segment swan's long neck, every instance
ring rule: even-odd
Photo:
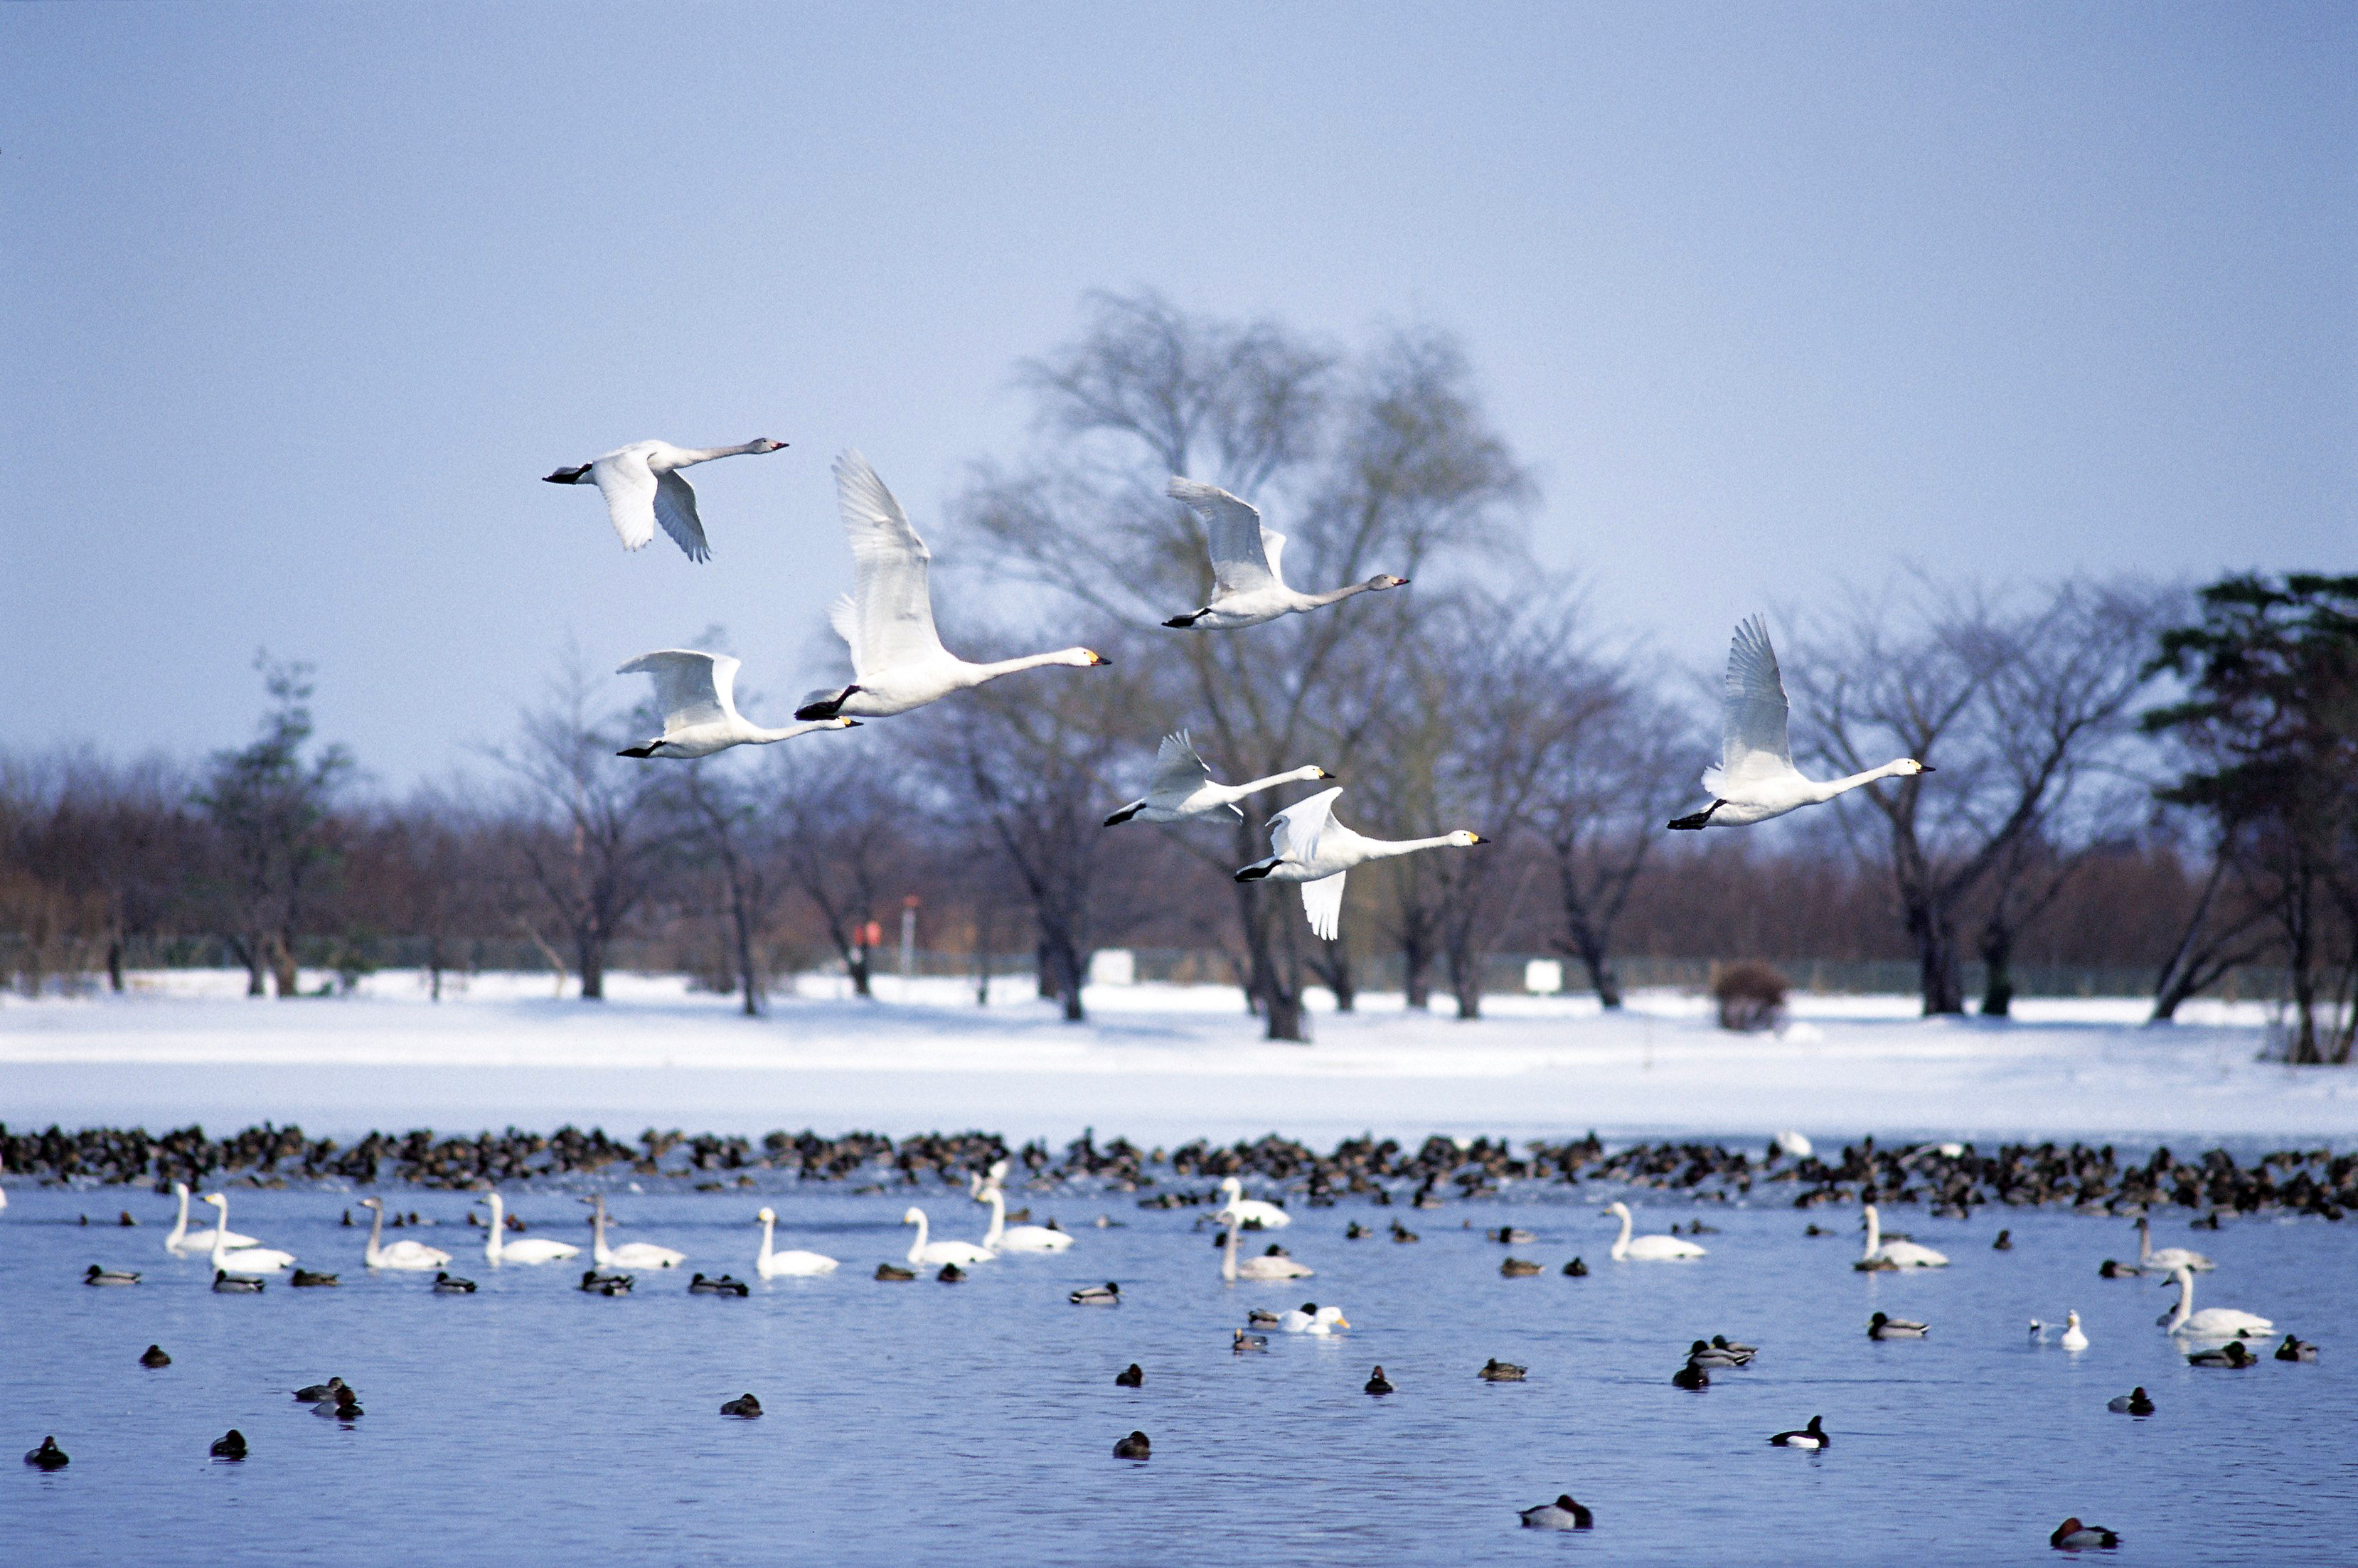
[[[601,1195],[595,1207],[593,1217],[593,1261],[601,1266],[611,1266],[611,1255],[606,1240],[605,1227],[605,1213]]]
[[[1877,768],[1840,778],[1812,784],[1813,800],[1820,802],[1830,800],[1841,795],[1887,777],[1903,776],[1909,771],[1903,760],[1895,760]]]
[[[757,440],[739,444],[706,449],[676,449],[672,466],[676,468],[689,466],[729,456],[751,454],[762,449]]]
[[[227,1210],[225,1202],[216,1206],[217,1220],[209,1254],[211,1264],[217,1271],[222,1266],[225,1249],[225,1238],[228,1233]]]
[[[382,1253],[383,1206],[380,1203],[372,1210],[373,1217],[371,1233],[364,1254],[364,1261],[371,1266],[376,1265]]]
[[[1864,1207],[1866,1233],[1864,1259],[1872,1260],[1880,1249],[1879,1215],[1875,1205],[1868,1205]]]
[[[1220,792],[1221,798],[1228,800],[1238,799],[1267,789],[1296,782],[1309,782],[1325,776],[1320,772],[1311,768],[1304,768],[1253,780],[1235,785],[1223,787]]]
[[[990,663],[962,663],[964,684],[974,686],[1008,675],[1049,665],[1073,664],[1072,656],[1078,649],[1067,649]]]
[[[766,1215],[762,1218],[763,1233],[762,1246],[757,1261],[757,1270],[765,1271],[773,1257],[774,1217]]]
[[[167,1249],[174,1249],[186,1237],[189,1207],[189,1191],[184,1184],[176,1184],[178,1207],[175,1224],[166,1241]]]
[[[2152,1252],[2150,1241],[2149,1227],[2141,1223],[2138,1227],[2140,1238],[2139,1256],[2140,1266],[2150,1264]]]
[[[1390,841],[1362,838],[1366,852],[1364,858],[1369,860],[1394,858],[1428,849],[1451,846],[1450,836],[1443,835],[1409,840]]]
[[[1624,1256],[1631,1241],[1633,1229],[1633,1217],[1624,1205],[1619,1215],[1619,1230],[1618,1237],[1611,1250],[1611,1256],[1617,1259]]]
[[[1234,1283],[1238,1277],[1238,1235],[1241,1221],[1238,1217],[1231,1216],[1226,1228],[1224,1242],[1224,1255],[1222,1276],[1226,1282]]]
[[[917,1227],[917,1234],[906,1260],[913,1264],[919,1262],[928,1241],[929,1229],[928,1221],[921,1209],[914,1223]]]
[[[1003,1235],[1005,1206],[1003,1195],[997,1187],[987,1189],[985,1196],[992,1209],[993,1218],[981,1245],[986,1249],[996,1249],[1001,1242]]]
[[[1300,598],[1314,608],[1332,604],[1361,593],[1374,590],[1376,584],[1371,581],[1351,584],[1324,592],[1301,594]]]
[[[491,1228],[485,1249],[487,1260],[496,1265],[502,1261],[503,1248],[503,1211],[502,1200],[496,1192],[488,1197],[491,1217]]]
[[[2168,1326],[2174,1330],[2190,1318],[2193,1284],[2190,1271],[2181,1269],[2176,1272],[2176,1281],[2180,1292],[2176,1305],[2169,1318]]]

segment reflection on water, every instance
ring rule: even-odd
[[[680,1247],[691,1269],[754,1280],[749,1300],[689,1295],[686,1273],[641,1272],[635,1294],[610,1301],[575,1291],[579,1266],[490,1267],[458,1194],[401,1193],[480,1292],[437,1296],[429,1274],[369,1274],[341,1193],[239,1191],[237,1227],[343,1276],[341,1288],[215,1296],[204,1261],[164,1255],[169,1205],[143,1192],[13,1189],[0,1221],[0,1401],[12,1455],[55,1432],[71,1467],[3,1478],[8,1557],[25,1563],[793,1562],[1456,1563],[1566,1550],[1620,1563],[2048,1562],[2047,1532],[2070,1513],[2123,1531],[2122,1562],[2213,1563],[2331,1560],[2358,1513],[2350,1324],[2358,1247],[2352,1226],[2245,1219],[2198,1240],[2219,1261],[2196,1303],[2248,1308],[2325,1346],[2319,1365],[2192,1370],[2153,1325],[2173,1298],[2152,1280],[2099,1281],[2100,1260],[2136,1254],[2125,1221],[1991,1209],[1967,1222],[1887,1215],[1956,1260],[1922,1275],[1855,1274],[1850,1235],[1811,1240],[1790,1208],[1712,1209],[1705,1260],[1614,1265],[1597,1196],[1534,1189],[1432,1212],[1302,1209],[1282,1238],[1314,1280],[1223,1287],[1212,1233],[1192,1211],[1137,1211],[1120,1196],[1033,1201],[1081,1234],[1070,1252],[975,1265],[964,1284],[875,1282],[874,1265],[906,1251],[906,1196],[764,1193],[615,1195],[616,1237]],[[1354,1327],[1325,1340],[1272,1332],[1266,1355],[1230,1353],[1249,1305],[1342,1304]],[[1758,1361],[1693,1394],[1670,1385],[1690,1339],[1717,1333],[1762,1346]],[[756,1281],[761,1205],[780,1210],[779,1241],[842,1258],[832,1277]],[[349,1427],[316,1418],[287,1391],[334,1373],[357,1386],[367,1415]],[[1597,1514],[1587,1537],[1525,1534],[1515,1512],[1568,1491]],[[588,1242],[571,1193],[510,1189],[535,1233]],[[939,1236],[978,1238],[989,1213],[946,1190],[925,1197]],[[2080,1311],[2093,1346],[2078,1356],[2028,1343],[2025,1324]],[[1770,1448],[1765,1437],[1822,1413],[1835,1444],[1823,1456]],[[1923,1342],[1870,1344],[1863,1325],[1876,1308],[1932,1324]],[[92,1290],[79,1282],[90,1262],[143,1269],[141,1286]],[[235,1425],[253,1445],[243,1465],[209,1461],[207,1445]],[[1118,1309],[1069,1306],[1069,1291],[1114,1279]],[[1151,1462],[1117,1462],[1111,1444],[1135,1427],[1152,1436]],[[2140,1422],[2104,1408],[2138,1383],[2159,1410]],[[1527,1382],[1487,1383],[1475,1374],[1488,1357],[1528,1365]],[[750,1390],[768,1412],[757,1422],[723,1419],[720,1403]],[[1537,1234],[1509,1249],[1479,1234],[1509,1221]],[[1501,1278],[1507,1252],[1547,1264],[1538,1277]],[[1395,1246],[1380,1222],[1399,1213],[1423,1240]],[[1398,1392],[1375,1400],[1361,1389],[1378,1361]],[[144,1226],[78,1227],[128,1205]],[[1694,1211],[1640,1207],[1641,1231]],[[160,1371],[138,1365],[151,1340],[174,1358]],[[2176,1213],[2157,1225],[2157,1246],[2182,1238]],[[1113,1383],[1135,1360],[1143,1387]]]

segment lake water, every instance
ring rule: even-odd
[[[1316,1279],[1224,1287],[1202,1211],[1140,1211],[1126,1195],[1016,1195],[1080,1235],[1069,1253],[979,1264],[966,1284],[875,1282],[874,1265],[906,1251],[905,1191],[860,1196],[776,1183],[762,1193],[611,1192],[616,1237],[678,1246],[695,1269],[751,1278],[762,1203],[781,1210],[780,1241],[842,1258],[833,1277],[754,1283],[750,1300],[690,1297],[685,1272],[641,1272],[635,1295],[607,1301],[573,1290],[579,1268],[488,1266],[460,1195],[382,1189],[440,1226],[400,1233],[446,1247],[480,1293],[438,1298],[425,1274],[369,1274],[343,1192],[235,1190],[235,1227],[343,1275],[342,1288],[215,1296],[205,1262],[164,1254],[171,1205],[142,1189],[12,1188],[0,1222],[0,1403],[10,1456],[54,1432],[73,1464],[48,1476],[8,1461],[0,1528],[11,1563],[2052,1563],[2046,1535],[2068,1513],[2121,1530],[2123,1563],[2288,1563],[2358,1559],[2358,1352],[2344,1333],[2358,1290],[2358,1226],[2255,1217],[2190,1236],[2179,1213],[2158,1217],[2157,1245],[2191,1244],[2219,1260],[2196,1303],[2245,1307],[2324,1345],[2320,1364],[2192,1370],[2154,1324],[2173,1298],[2152,1280],[2100,1281],[2098,1261],[2136,1251],[2125,1221],[1990,1208],[1962,1223],[1900,1210],[1891,1223],[1952,1255],[1952,1268],[1909,1276],[1854,1272],[1853,1215],[1785,1207],[1640,1206],[1641,1231],[1703,1215],[1720,1229],[1699,1263],[1612,1264],[1606,1189],[1528,1186],[1446,1209],[1303,1208],[1281,1238]],[[1266,1355],[1230,1353],[1249,1305],[1341,1304],[1354,1327],[1327,1340],[1272,1333]],[[1670,1385],[1689,1340],[1718,1333],[1761,1346],[1758,1362],[1692,1394]],[[571,1190],[508,1188],[535,1233],[588,1241]],[[334,1373],[357,1385],[367,1415],[349,1428],[314,1416],[287,1391]],[[1596,1530],[1579,1536],[1520,1530],[1515,1512],[1563,1490],[1596,1510]],[[2027,1343],[2025,1321],[2079,1309],[2093,1346],[2079,1356]],[[926,1188],[937,1236],[979,1238],[989,1211]],[[1835,1443],[1823,1456],[1769,1448],[1764,1438],[1821,1413]],[[1863,1328],[1876,1308],[1933,1325],[1924,1342],[1871,1344]],[[2141,1382],[2160,1407],[2151,1420],[2111,1414],[2104,1401]],[[243,1465],[209,1462],[207,1444],[234,1425],[253,1444]],[[1488,1356],[1529,1365],[1527,1384],[1485,1385],[1474,1372]],[[134,1289],[82,1286],[90,1262],[144,1270]],[[1067,1291],[1114,1279],[1119,1309],[1069,1306]],[[1117,1462],[1110,1446],[1134,1427],[1152,1437],[1150,1463]],[[721,1400],[752,1390],[769,1413],[750,1423],[719,1417]],[[1540,1236],[1504,1249],[1479,1231],[1512,1221]],[[1548,1265],[1539,1278],[1502,1279],[1508,1251]],[[1370,1399],[1360,1386],[1379,1361],[1399,1392]],[[1412,1247],[1382,1238],[1395,1215],[1423,1237]],[[175,1358],[155,1372],[136,1361],[152,1340]],[[1146,1369],[1141,1390],[1111,1381],[1133,1359]],[[1576,1280],[1555,1271],[1576,1252],[1594,1271]]]

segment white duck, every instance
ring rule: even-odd
[[[1213,1217],[1231,1217],[1238,1222],[1254,1224],[1265,1228],[1282,1228],[1291,1225],[1292,1217],[1284,1208],[1272,1203],[1244,1198],[1241,1180],[1233,1174],[1222,1178],[1218,1187],[1226,1201]]]
[[[1239,1226],[1232,1219],[1224,1228],[1222,1278],[1227,1282],[1288,1280],[1313,1276],[1314,1271],[1288,1257],[1274,1255],[1260,1255],[1239,1260],[1238,1242]]]
[[[2061,1347],[2067,1351],[2075,1353],[2088,1348],[2090,1342],[2082,1326],[2080,1315],[2074,1309],[2067,1312],[2067,1324],[2060,1341]]]
[[[817,730],[857,727],[854,719],[839,718],[771,729],[751,723],[740,714],[733,700],[733,683],[741,662],[733,657],[676,648],[647,653],[619,665],[616,674],[645,673],[655,680],[658,705],[665,714],[663,733],[616,753],[628,758],[698,759],[741,744],[768,744]]]
[[[1145,797],[1127,804],[1104,820],[1107,827],[1132,820],[1169,824],[1201,818],[1224,812],[1240,821],[1245,814],[1233,803],[1260,791],[1295,782],[1330,780],[1336,776],[1315,764],[1231,786],[1214,782],[1207,765],[1194,748],[1187,731],[1167,735],[1161,742]]]
[[[988,1203],[992,1207],[992,1221],[980,1245],[989,1251],[1061,1252],[1072,1247],[1074,1240],[1072,1234],[1045,1227],[1026,1224],[1010,1227],[1005,1225],[1005,1201],[1003,1192],[995,1184],[985,1186],[977,1201]]]
[[[406,1271],[437,1271],[451,1261],[451,1253],[406,1238],[388,1247],[382,1245],[383,1201],[373,1196],[361,1199],[362,1206],[373,1211],[374,1217],[364,1251],[364,1263],[368,1268]]]
[[[1351,1326],[1339,1307],[1331,1306],[1322,1307],[1314,1303],[1305,1303],[1302,1307],[1286,1313],[1279,1318],[1277,1326],[1285,1332],[1325,1336],[1339,1328],[1347,1328]]]
[[[168,1251],[178,1255],[212,1251],[217,1233],[214,1229],[189,1232],[187,1227],[189,1213],[190,1190],[186,1183],[175,1182],[173,1187],[178,1202],[176,1221],[164,1244]],[[257,1238],[233,1232],[220,1235],[221,1240],[230,1249],[259,1247]]]
[[[503,1199],[495,1192],[489,1194],[485,1200],[491,1211],[490,1233],[484,1249],[487,1260],[495,1266],[506,1262],[542,1264],[578,1257],[580,1248],[549,1238],[527,1237],[514,1241],[505,1240]]]
[[[594,1205],[592,1258],[595,1264],[603,1269],[675,1269],[686,1260],[686,1253],[649,1242],[630,1242],[620,1248],[609,1248],[605,1238],[606,1213],[601,1194],[586,1201]]]
[[[838,1267],[838,1260],[812,1251],[797,1249],[773,1250],[773,1229],[776,1217],[773,1209],[763,1206],[757,1216],[763,1228],[763,1242],[756,1264],[757,1271],[763,1278],[784,1276],[811,1276],[830,1273]]]
[[[1431,838],[1395,841],[1370,839],[1334,821],[1332,813],[1340,787],[1309,796],[1270,819],[1274,855],[1237,871],[1233,879],[1240,883],[1269,880],[1300,883],[1305,915],[1314,935],[1327,940],[1336,939],[1347,871],[1367,861],[1398,857],[1423,849],[1444,847],[1468,848],[1490,842],[1476,832],[1459,830]]]
[[[2138,1263],[2141,1268],[2167,1273],[2182,1266],[2195,1271],[2210,1271],[2215,1269],[2213,1261],[2206,1256],[2190,1249],[2180,1247],[2155,1249],[2151,1247],[2149,1220],[2142,1216],[2135,1223],[2140,1240]]]
[[[2172,1271],[2172,1281],[2180,1292],[2172,1311],[2156,1321],[2171,1335],[2219,1340],[2263,1337],[2272,1335],[2275,1325],[2269,1319],[2237,1309],[2212,1307],[2192,1312],[2193,1281],[2191,1269],[2182,1265]]]
[[[1006,675],[1049,665],[1087,667],[1109,663],[1090,649],[1076,647],[993,663],[973,664],[950,655],[940,641],[931,607],[928,578],[930,553],[898,503],[860,452],[848,449],[835,463],[839,504],[854,560],[854,589],[836,601],[830,611],[830,622],[849,648],[854,675],[851,685],[809,693],[795,715],[802,720],[897,715]]]
[[[1949,1260],[1945,1255],[1931,1248],[1903,1238],[1885,1242],[1881,1236],[1877,1207],[1872,1203],[1864,1206],[1864,1220],[1866,1235],[1861,1264],[1890,1269],[1909,1269],[1948,1266]]]
[[[924,1265],[967,1264],[995,1260],[997,1254],[973,1243],[950,1240],[929,1242],[929,1223],[922,1209],[913,1206],[905,1211],[902,1224],[917,1227],[916,1238],[906,1256],[908,1263]]]
[[[1620,1225],[1619,1236],[1609,1250],[1614,1260],[1674,1260],[1699,1258],[1706,1255],[1706,1249],[1697,1244],[1660,1233],[1632,1238],[1633,1217],[1626,1203],[1616,1201],[1602,1213],[1618,1217]]]
[[[1163,625],[1177,629],[1229,630],[1264,623],[1286,614],[1312,611],[1365,592],[1385,590],[1407,585],[1407,579],[1386,574],[1325,592],[1305,594],[1288,586],[1282,578],[1282,558],[1287,537],[1263,526],[1258,509],[1215,485],[1174,476],[1167,487],[1168,495],[1185,503],[1205,526],[1215,582],[1211,597],[1204,608],[1166,621]]]
[[[632,443],[579,466],[559,469],[544,477],[546,482],[572,485],[594,483],[606,502],[611,520],[627,550],[636,551],[651,541],[658,522],[692,561],[705,561],[710,554],[692,489],[677,470],[729,456],[774,452],[787,444],[764,438],[737,445],[707,449],[684,449],[658,439]]]
[[[237,1234],[227,1228],[227,1199],[222,1194],[209,1194],[201,1200],[217,1210],[220,1217],[208,1250],[211,1265],[219,1274],[253,1275],[286,1269],[296,1261],[295,1255],[283,1250],[255,1246],[232,1249],[227,1238]]]
[[[1789,730],[1789,707],[1776,657],[1763,622],[1758,615],[1737,626],[1726,668],[1722,760],[1704,772],[1701,783],[1714,798],[1706,809],[1669,822],[1672,829],[1737,827],[1765,821],[1888,777],[1905,777],[1936,771],[1916,760],[1903,758],[1863,773],[1823,783],[1806,778],[1793,766]]]

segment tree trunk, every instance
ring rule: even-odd
[[[987,914],[979,907],[975,915],[973,947],[975,993],[976,1005],[979,1008],[988,1007],[990,969],[990,923]]]
[[[106,965],[110,989],[116,994],[121,994],[125,990],[124,938],[119,934],[111,937],[107,947]]]
[[[1607,948],[1595,938],[1586,922],[1575,920],[1570,924],[1570,940],[1558,946],[1567,948],[1582,964],[1598,998],[1602,1010],[1620,1010],[1624,1004],[1624,992]]]
[[[749,1018],[758,1018],[761,1012],[752,944],[752,917],[742,894],[734,894],[731,901],[737,966],[741,989],[743,1015]]]
[[[267,968],[265,961],[261,940],[257,937],[233,938],[229,940],[233,950],[247,969],[248,983],[245,994],[250,998],[260,998],[267,995],[266,981]]]
[[[1923,1016],[1954,1015],[1963,1013],[1963,984],[1956,935],[1949,912],[1937,904],[1933,892],[1920,885],[1910,886],[1904,881],[1901,890],[1909,935],[1917,951],[1920,967],[1920,985]]]
[[[1431,1003],[1430,968],[1433,954],[1419,922],[1404,921],[1400,947],[1405,1005],[1410,1008],[1429,1011]]]
[[[861,946],[850,949],[845,959],[848,975],[851,981],[856,997],[865,999],[871,998],[871,968],[870,949]]]
[[[1453,991],[1457,1004],[1457,1017],[1462,1021],[1478,1020],[1481,1015],[1481,1002],[1484,990],[1484,954],[1468,944],[1452,943],[1448,963]]]
[[[1318,945],[1318,956],[1313,962],[1314,970],[1334,996],[1337,1012],[1347,1013],[1355,1011],[1356,979],[1348,951],[1340,941],[1327,942],[1322,940]]]
[[[2015,934],[1995,918],[1985,928],[1978,947],[1985,967],[1985,987],[1980,1011],[1985,1017],[2008,1017],[2015,990],[2009,968]]]
[[[602,1000],[605,960],[605,940],[601,935],[589,928],[577,933],[577,968],[580,977],[580,1000]]]
[[[293,939],[289,935],[280,934],[268,939],[269,957],[276,996],[283,1000],[299,996],[299,973]]]
[[[1265,1025],[1265,1039],[1299,1044],[1310,1044],[1308,1022],[1298,989],[1280,969],[1270,928],[1271,909],[1260,894],[1262,884],[1238,883],[1241,919],[1249,966],[1249,992],[1258,1000]]]
[[[441,940],[438,935],[428,936],[427,956],[429,977],[430,1000],[438,1004],[441,999],[444,963]]]

